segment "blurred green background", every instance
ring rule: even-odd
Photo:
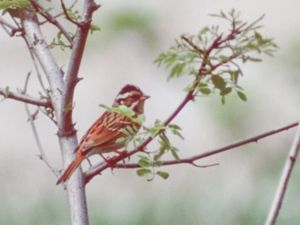
[[[248,97],[248,102],[242,102],[235,96],[231,96],[223,107],[218,97],[200,98],[195,104],[189,104],[177,118],[175,122],[183,128],[184,141],[174,140],[180,150],[180,157],[189,156],[229,144],[235,141],[286,125],[299,119],[299,74],[300,38],[299,1],[293,0],[288,2],[261,0],[246,1],[222,0],[216,1],[180,0],[150,1],[125,0],[100,1],[102,7],[96,14],[94,23],[102,29],[90,37],[80,75],[84,80],[79,84],[76,92],[74,117],[77,124],[79,138],[103,110],[98,104],[110,104],[118,90],[126,83],[138,84],[151,98],[146,106],[146,124],[151,125],[158,118],[163,119],[172,112],[184,95],[183,89],[190,80],[183,78],[166,82],[168,72],[163,68],[156,67],[153,62],[157,55],[168,48],[181,33],[194,33],[204,26],[219,23],[219,19],[207,16],[220,10],[226,11],[234,8],[241,11],[242,18],[251,21],[266,13],[262,32],[275,39],[280,48],[274,58],[265,58],[264,63],[241,65],[244,72],[242,83]],[[90,223],[100,225],[150,225],[154,224],[167,225],[212,225],[221,224],[228,225],[263,224],[270,207],[276,188],[295,130],[287,131],[226,153],[221,154],[202,160],[200,164],[214,163],[219,162],[219,166],[203,169],[182,165],[164,168],[170,173],[169,179],[163,180],[158,177],[153,182],[137,177],[134,170],[116,170],[112,173],[108,170],[93,180],[87,188]],[[0,103],[0,181],[0,224],[15,225],[19,224],[60,225],[69,223],[68,209],[65,193],[61,187],[55,186],[55,178],[42,162],[36,156],[38,152],[22,104],[7,100]],[[22,40],[8,37],[4,32],[0,31],[1,48],[0,87],[10,86],[12,90],[23,86],[26,73],[33,69],[28,53]],[[277,224],[299,225],[300,204],[299,192],[300,178],[300,168],[297,162]],[[61,168],[60,152],[55,133],[56,129],[40,114],[37,124],[45,150],[51,161],[57,168]],[[62,52],[54,50],[62,68],[66,68],[68,51]],[[38,83],[33,80],[30,84],[29,91],[32,95],[38,95]],[[46,34],[53,34],[53,28],[45,28]]]

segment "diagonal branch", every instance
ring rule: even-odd
[[[194,156],[183,159],[177,160],[169,160],[163,161],[161,162],[161,166],[168,166],[178,164],[189,164],[195,166],[195,161],[204,158],[231,150],[236,148],[250,143],[257,142],[261,139],[268,137],[295,127],[298,126],[298,122],[295,122],[280,128],[261,133],[261,134],[241,140],[220,148],[202,153]],[[95,172],[100,173],[104,170],[106,169],[105,165],[103,162],[91,168],[85,174],[87,183],[93,176],[94,176]],[[130,169],[140,168],[139,164],[135,163],[122,164],[120,163],[114,165],[113,168],[117,168]]]
[[[44,100],[37,98],[29,96],[25,94],[13,92],[9,90],[6,90],[2,88],[0,88],[0,95],[1,95],[5,98],[13,99],[19,101],[30,104],[34,105],[48,108],[52,108],[52,104],[50,100]]]
[[[286,160],[279,183],[277,189],[269,214],[265,223],[265,225],[275,225],[277,219],[279,214],[288,185],[292,172],[300,150],[300,127],[298,127],[298,129],[296,133],[287,159]]]

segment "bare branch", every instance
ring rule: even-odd
[[[266,221],[264,225],[275,225],[277,219],[279,214],[288,185],[294,166],[297,159],[298,154],[300,150],[300,127],[298,127],[298,129],[296,133],[291,147],[283,169],[279,184],[278,185],[277,190]]]
[[[7,33],[8,35],[12,37],[13,36],[17,33],[15,32],[21,31],[21,29],[20,28],[15,26],[7,21],[2,17],[0,17],[0,24]]]
[[[87,37],[89,32],[90,26],[92,20],[92,16],[95,10],[96,10],[100,7],[95,2],[91,0],[86,0],[84,6],[83,15],[81,25],[77,29],[73,44],[72,52],[71,55],[67,70],[65,74],[65,80],[64,78],[65,83],[64,88],[65,91],[63,103],[64,115],[64,123],[63,125],[64,129],[62,133],[71,131],[73,126],[72,117],[72,110],[74,90],[76,85],[80,79],[78,78],[78,74],[86,43]]]
[[[199,166],[199,165],[195,164],[195,161],[204,158],[221,153],[227,151],[231,150],[236,148],[250,143],[257,142],[261,139],[265,138],[278,133],[285,131],[294,127],[298,126],[298,122],[296,122],[274,130],[268,131],[258,135],[238,141],[229,145],[213,150],[202,153],[188,158],[177,160],[171,160],[163,161],[161,162],[161,166],[168,166],[178,164],[189,164],[193,166],[197,165],[198,168]],[[100,173],[109,167],[110,166],[103,162],[100,163],[92,167],[85,173],[86,181],[87,182],[94,176]],[[113,165],[113,168],[117,168],[130,169],[140,168],[140,166],[136,163],[130,163],[124,164],[121,163]],[[116,162],[111,162],[112,165]],[[207,165],[209,166],[216,165],[214,164],[210,165]],[[206,166],[200,166],[201,167],[208,167]]]
[[[40,140],[37,129],[36,128],[34,121],[38,112],[38,109],[35,114],[31,114],[29,108],[27,104],[25,104],[25,109],[28,116],[28,120],[30,123],[35,140],[39,151],[39,156],[38,154],[39,160],[40,158],[57,178],[59,175],[59,174],[58,170],[53,167],[49,161],[46,155]]]
[[[44,17],[47,21],[51,23],[59,29],[60,31],[68,41],[71,45],[72,47],[72,38],[69,34],[65,29],[62,24],[59,23],[57,19],[44,9],[37,1],[33,0],[30,1],[32,5],[39,14]]]
[[[0,24],[1,24],[12,30],[17,29],[19,28],[16,27],[12,24],[7,21],[2,17],[0,17]]]
[[[12,99],[26,103],[34,105],[48,108],[52,108],[52,104],[50,100],[45,100],[37,98],[32,97],[25,94],[13,92],[9,90],[6,90],[2,88],[0,88],[0,95],[1,95],[5,98]]]
[[[41,143],[36,127],[34,122],[36,118],[39,111],[37,109],[36,112],[33,114],[31,114],[29,108],[28,104],[25,104],[25,110],[28,116],[28,121],[30,122],[33,133],[40,153],[39,158],[44,161],[46,165],[52,172],[57,178],[59,174],[58,172],[50,163],[46,155]],[[26,78],[22,94],[26,94],[30,76],[31,75],[29,72]]]

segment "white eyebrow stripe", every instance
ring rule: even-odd
[[[119,95],[118,95],[116,99],[118,100],[122,99],[126,99],[126,98],[135,94],[140,94],[140,93],[136,91],[131,91],[133,92],[129,92]]]

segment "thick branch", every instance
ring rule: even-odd
[[[21,19],[25,34],[25,37],[30,45],[44,72],[45,73],[50,85],[51,94],[51,98],[59,131],[64,127],[65,122],[63,103],[63,97],[65,90],[62,72],[56,62],[41,32],[39,22],[35,14],[24,9],[21,12]],[[67,191],[70,210],[71,218],[71,225],[89,225],[85,191],[83,181],[82,172],[79,168],[74,174],[67,185]],[[65,136],[59,136],[59,141],[64,161],[65,166],[69,164],[74,158],[74,154],[73,150],[77,147],[77,140],[76,135],[73,131],[73,135]]]
[[[294,127],[298,126],[298,122],[296,122],[286,126],[273,130],[265,132],[255,136],[241,140],[226,146],[213,150],[209,151],[190,157],[184,159],[176,160],[171,160],[163,161],[161,162],[161,166],[166,166],[178,164],[188,164],[199,167],[195,162],[196,161],[200,159],[204,158],[221,153],[227,151],[231,150],[236,148],[250,143],[257,142],[261,139],[265,138],[278,133],[285,131]],[[85,173],[86,179],[87,181],[97,173],[101,173],[102,171],[106,169],[106,164],[102,163],[101,163],[91,168]],[[113,168],[117,168],[130,169],[140,168],[140,166],[136,163],[132,163],[124,164],[120,163],[114,165]]]
[[[282,173],[277,189],[269,214],[265,223],[265,225],[275,225],[277,219],[279,214],[288,185],[294,166],[297,159],[298,154],[300,150],[300,127],[298,127],[298,129],[296,133],[288,156],[284,167]]]
[[[72,110],[74,90],[76,85],[79,80],[78,75],[87,39],[92,19],[93,12],[100,7],[92,0],[86,0],[84,5],[83,18],[81,24],[78,28],[74,39],[72,51],[70,59],[64,81],[65,81],[64,90],[65,90],[62,108],[63,108],[64,112],[64,123],[61,131],[60,132],[64,133],[69,131],[73,128],[72,115]]]
[[[4,98],[14,99],[15,100],[30,104],[34,105],[48,108],[52,108],[52,105],[50,100],[44,100],[32,97],[25,94],[17,93],[5,90],[6,89],[0,88],[0,95],[4,96]]]

